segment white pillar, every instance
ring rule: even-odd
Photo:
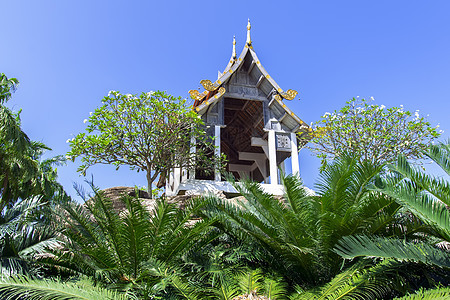
[[[276,150],[275,131],[273,130],[269,130],[268,133],[268,140],[269,154],[270,180],[270,184],[278,185],[277,163]]]
[[[174,177],[173,184],[173,192],[176,192],[180,184],[181,172],[181,168],[177,167],[175,169],[174,167],[174,171],[173,175]]]
[[[297,137],[295,133],[290,133],[291,145],[291,156],[292,170],[292,174],[296,174],[299,175],[299,163],[298,152]]]
[[[192,136],[190,143],[191,143],[190,152],[193,162],[193,166],[189,171],[189,179],[195,179],[195,160],[196,146],[196,139],[193,137]]]
[[[181,171],[181,182],[183,182],[187,180],[188,178],[188,171],[184,168],[182,168]]]
[[[166,179],[166,186],[165,184],[166,195],[171,196],[171,191],[172,193],[170,182],[170,178],[171,174],[169,173],[167,178]]]
[[[174,183],[173,176],[173,171],[170,171],[167,176],[166,181],[166,195],[171,196],[172,196],[174,191],[173,188],[173,181]]]
[[[221,130],[221,126],[217,125],[215,125],[215,138],[214,142],[215,146],[215,156],[218,160],[220,157],[221,151],[220,146],[221,142],[221,138],[220,134]],[[221,181],[221,177],[220,170],[217,165],[215,169],[215,181]]]

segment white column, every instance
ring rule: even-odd
[[[173,192],[176,192],[180,184],[181,172],[181,168],[177,167],[175,169],[174,167],[174,171],[173,175],[174,177],[173,184]]]
[[[276,139],[274,130],[269,130],[268,133],[268,140],[269,154],[270,180],[270,184],[278,185],[277,163],[275,139]]]
[[[195,179],[195,161],[194,157],[196,152],[196,139],[193,137],[192,136],[190,143],[191,143],[190,152],[191,155],[193,160],[193,166],[189,171],[189,179]]]
[[[167,176],[166,181],[166,195],[171,196],[172,196],[174,191],[173,190],[173,171],[170,171]]]
[[[292,170],[292,174],[296,174],[299,175],[299,163],[298,152],[297,137],[295,133],[291,133],[290,135],[291,143],[291,156]]]
[[[220,157],[221,151],[220,147],[221,141],[220,131],[221,133],[221,126],[217,125],[215,125],[215,138],[214,142],[215,146],[215,156],[218,160]],[[215,181],[221,181],[221,177],[220,170],[217,166],[215,170]]]
[[[183,182],[187,180],[188,178],[188,171],[184,168],[182,168],[181,171],[181,182]]]

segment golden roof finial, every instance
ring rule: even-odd
[[[233,44],[232,59],[236,60],[234,59],[236,59],[236,40],[234,35],[233,40]]]
[[[248,18],[247,33],[247,40],[246,42],[248,46],[251,46],[251,42],[250,33],[251,26],[250,21]]]

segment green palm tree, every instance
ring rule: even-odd
[[[60,164],[65,160],[60,156],[46,160],[41,159],[43,152],[51,149],[42,143],[31,141],[26,134],[21,128],[20,113],[15,113],[2,104],[11,97],[12,92],[16,89],[18,83],[16,79],[8,79],[4,74],[0,74],[0,213],[6,207],[11,207],[20,199],[24,199],[38,195],[44,195],[47,199],[52,196],[57,192],[62,196],[64,193],[62,187],[56,181],[56,170],[52,167],[56,164]]]
[[[442,178],[438,178],[426,174],[421,170],[412,166],[404,157],[400,156],[396,164],[388,166],[393,173],[389,176],[384,177],[377,185],[372,186],[372,190],[393,198],[402,207],[399,213],[404,219],[417,219],[422,225],[413,230],[413,234],[408,236],[398,235],[387,237],[364,235],[356,235],[343,237],[335,248],[335,252],[347,259],[359,257],[381,258],[385,260],[396,260],[402,262],[410,262],[427,266],[433,266],[432,273],[442,271],[448,278],[448,271],[450,267],[450,254],[448,246],[450,239],[450,214],[448,208],[450,196],[449,182]],[[448,142],[430,147],[425,154],[441,166],[446,173],[450,175],[450,166],[449,162],[450,154],[450,146]],[[431,297],[449,297],[450,293],[445,289],[441,291],[430,292]],[[411,295],[404,299],[414,299],[421,297],[420,295]],[[409,230],[408,225],[399,223],[405,230]],[[439,276],[429,276],[438,278],[437,283],[439,283]],[[424,297],[428,292],[424,292]]]
[[[56,235],[52,227],[47,224],[48,222],[42,216],[42,212],[47,204],[43,204],[42,200],[38,197],[23,200],[10,208],[5,208],[0,216],[0,277],[4,278],[19,274],[23,274],[39,275],[39,269],[33,264],[40,255],[44,254],[47,248],[52,248],[59,247],[60,243],[56,240]]]
[[[442,246],[450,242],[450,215],[448,208],[450,201],[450,183],[444,179],[428,175],[422,171],[410,165],[404,157],[400,156],[396,164],[389,167],[394,172],[393,176],[387,177],[377,186],[372,186],[373,190],[393,198],[403,207],[404,215],[411,214],[422,222],[422,229],[408,239],[400,239],[396,236],[390,237],[350,236],[342,239],[336,248],[336,252],[346,258],[352,258],[360,256],[371,256],[418,262],[449,268],[450,264],[450,253]],[[448,163],[450,156],[450,143],[432,146],[426,154],[441,166],[446,173],[450,175],[450,167]]]
[[[339,239],[344,236],[359,233],[386,234],[391,230],[388,225],[394,220],[399,205],[387,196],[372,191],[367,188],[383,167],[347,158],[339,158],[322,170],[320,180],[316,187],[316,195],[309,195],[298,177],[290,176],[283,179],[285,191],[283,201],[263,192],[257,183],[247,182],[235,185],[244,198],[235,203],[225,199],[209,198],[210,206],[205,213],[206,217],[218,218],[219,227],[231,235],[246,240],[257,241],[271,256],[266,260],[269,265],[285,274],[295,282],[305,284],[315,285],[319,282],[324,282],[339,273],[343,260],[332,251]]]
[[[108,300],[121,300],[130,299],[127,295],[121,294],[116,291],[105,289],[94,285],[87,280],[75,281],[64,281],[53,279],[39,280],[24,276],[19,277],[11,277],[0,281],[0,295],[1,299],[9,300],[10,299],[27,299],[32,300],[36,299],[41,300],[64,300],[68,299],[91,300],[107,299]]]
[[[398,274],[399,263],[394,261],[386,261],[374,266],[368,262],[363,261],[353,265],[338,274],[328,282],[321,286],[308,289],[304,289],[299,286],[296,287],[296,291],[288,297],[292,300],[325,300],[348,299],[359,299],[363,300],[372,299],[387,299],[387,295],[393,290],[398,278]]]
[[[57,218],[65,223],[63,232],[65,247],[58,251],[53,251],[54,259],[47,259],[45,263],[54,264],[72,270],[81,275],[87,276],[108,287],[131,292],[144,299],[157,295],[174,296],[196,300],[201,292],[195,286],[185,279],[182,257],[198,250],[217,236],[216,230],[210,226],[213,220],[192,220],[204,205],[204,201],[192,199],[181,210],[175,203],[169,203],[163,199],[156,200],[152,208],[148,209],[138,197],[124,196],[120,199],[126,210],[120,212],[114,210],[110,199],[106,198],[101,191],[94,188],[94,194],[90,196],[81,193],[86,201],[84,205],[69,202],[63,205],[61,210],[56,211]]]
[[[12,94],[16,89],[19,83],[17,79],[15,78],[8,78],[4,73],[0,73],[0,104],[2,104],[10,99],[10,98]]]

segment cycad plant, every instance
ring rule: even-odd
[[[265,273],[260,269],[253,269],[243,268],[235,273],[225,272],[215,284],[208,282],[211,285],[203,290],[206,290],[201,299],[222,300],[259,299],[267,299],[278,300],[287,299],[287,285],[281,276],[274,276],[271,274]]]
[[[417,292],[413,294],[410,294],[400,298],[395,298],[395,300],[442,300],[449,299],[450,295],[450,288],[448,287],[437,287],[439,288],[424,290],[422,289]]]
[[[47,205],[42,201],[41,197],[34,197],[17,202],[12,208],[4,208],[2,214],[0,214],[0,277],[4,278],[15,275],[22,275],[27,274],[37,276],[41,275],[39,271],[39,267],[34,264],[39,256],[45,253],[47,248],[54,248],[60,246],[53,227],[49,225],[42,213]]]
[[[351,299],[365,300],[370,299],[386,299],[396,281],[398,268],[399,263],[392,261],[386,261],[380,264],[374,266],[369,262],[363,261],[353,265],[338,274],[328,282],[321,286],[305,290],[299,286],[296,286],[296,291],[290,295],[290,300],[320,300]]]
[[[77,281],[63,281],[55,279],[49,279],[41,280],[35,279],[25,276],[19,276],[0,280],[0,298],[6,300],[22,299],[37,300],[65,300],[69,299],[78,300],[97,300],[101,299],[110,300],[120,300],[131,299],[123,294],[96,286],[86,279]]]
[[[298,177],[290,176],[283,179],[285,194],[281,201],[271,195],[264,193],[257,183],[246,182],[235,185],[244,198],[233,203],[226,199],[209,198],[210,207],[205,213],[209,217],[218,218],[220,227],[233,236],[246,240],[256,241],[270,254],[265,263],[289,277],[291,281],[308,285],[316,285],[321,282],[325,282],[339,272],[343,260],[332,250],[339,239],[344,236],[359,233],[375,233],[386,234],[388,224],[393,220],[399,206],[387,196],[368,190],[367,187],[383,167],[374,165],[346,157],[335,160],[322,171],[320,180],[316,187],[316,195],[309,195]]]
[[[185,271],[190,274],[189,281],[196,282],[197,289],[203,291],[201,299],[216,299],[221,300],[244,299],[261,299],[267,299],[267,297],[274,300],[286,298],[287,292],[286,284],[282,277],[274,273],[269,269],[255,269],[255,266],[261,266],[264,261],[263,257],[265,254],[263,250],[256,245],[248,244],[238,241],[223,233],[221,236],[198,251],[193,252],[188,255],[185,260]]]
[[[378,185],[372,187],[373,190],[393,198],[402,208],[403,215],[419,219],[422,223],[421,229],[408,239],[396,236],[390,238],[364,235],[344,237],[336,248],[336,252],[346,258],[352,258],[360,256],[366,256],[388,258],[418,262],[435,265],[441,267],[450,268],[450,254],[448,250],[448,243],[450,243],[450,214],[448,208],[450,204],[450,184],[447,180],[428,175],[410,164],[404,157],[399,156],[396,164],[390,166],[393,174],[384,178]],[[450,143],[431,146],[426,155],[439,164],[446,173],[450,175]]]
[[[447,180],[428,175],[416,167],[411,166],[404,157],[400,156],[396,164],[388,166],[393,172],[379,181],[377,185],[372,186],[372,190],[393,198],[402,207],[398,214],[405,220],[415,219],[421,224],[413,230],[409,229],[411,223],[398,223],[397,226],[404,227],[402,231],[413,231],[413,235],[395,235],[388,237],[361,235],[348,236],[341,239],[336,247],[335,251],[344,258],[351,259],[358,257],[369,257],[371,261],[375,257],[385,260],[392,260],[414,263],[418,266],[429,266],[430,272],[426,270],[428,280],[421,286],[430,287],[441,282],[445,284],[449,283],[450,257],[449,246],[450,238],[450,214],[448,209],[450,202],[450,186]],[[441,166],[444,171],[450,175],[450,143],[443,143],[431,147],[425,154]],[[428,294],[432,297],[450,297],[449,291],[444,289],[436,292],[426,292],[421,295],[405,297],[412,300]]]
[[[163,199],[155,200],[153,209],[148,209],[137,196],[124,196],[119,200],[125,205],[125,210],[121,212],[114,210],[110,199],[106,198],[101,191],[94,188],[94,194],[86,197],[84,205],[73,203],[64,204],[57,212],[57,220],[64,224],[63,234],[65,247],[52,253],[56,258],[47,260],[47,263],[51,263],[89,277],[105,286],[133,294],[142,299],[165,295],[165,298],[176,295],[185,299],[197,299],[199,292],[184,277],[182,256],[201,247],[216,237],[215,229],[210,226],[211,220],[192,220],[204,205],[203,201],[194,198],[181,209],[175,203],[169,203]]]

